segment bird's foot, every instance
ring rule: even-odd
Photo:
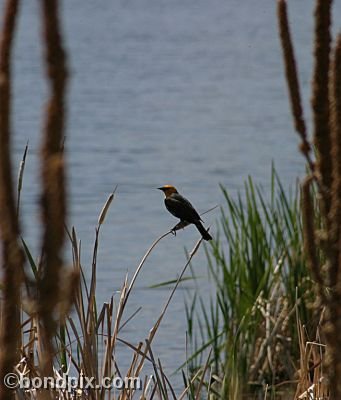
[[[171,233],[175,236],[176,236],[176,231],[173,227],[173,229],[171,229]]]

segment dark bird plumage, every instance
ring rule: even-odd
[[[185,198],[177,192],[176,188],[170,185],[165,185],[165,186],[158,188],[163,191],[165,195],[165,205],[168,211],[173,215],[178,218],[183,222],[191,223],[195,225],[201,234],[204,240],[211,240],[212,238],[208,231],[204,227],[201,219],[199,215],[190,202]]]

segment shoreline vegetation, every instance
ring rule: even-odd
[[[211,280],[216,289],[209,302],[204,302],[199,290],[186,302],[188,361],[176,371],[183,376],[184,386],[182,393],[175,393],[161,360],[153,353],[153,341],[177,289],[203,241],[199,239],[189,253],[177,280],[172,283],[169,295],[147,337],[139,343],[129,343],[121,336],[122,330],[140,310],[126,316],[125,308],[137,278],[152,251],[171,231],[158,238],[146,252],[131,279],[126,277],[117,296],[102,304],[96,302],[97,255],[101,228],[115,196],[115,190],[108,198],[98,218],[89,281],[84,276],[81,261],[81,245],[75,229],[66,227],[66,172],[64,160],[64,142],[68,65],[61,33],[57,0],[40,0],[46,73],[49,89],[40,151],[41,167],[41,209],[43,235],[39,260],[31,253],[20,233],[20,199],[28,146],[24,150],[16,190],[11,165],[11,116],[12,94],[11,58],[20,0],[5,0],[0,45],[0,223],[2,259],[0,353],[0,400],[45,398],[128,399],[323,399],[336,400],[341,398],[341,224],[341,33],[333,40],[331,33],[332,0],[315,0],[314,65],[312,83],[312,100],[313,130],[309,135],[304,116],[293,44],[291,37],[285,0],[278,0],[277,5],[280,43],[282,47],[285,73],[294,125],[301,142],[299,147],[307,166],[306,176],[292,196],[284,190],[273,166],[271,191],[268,199],[249,177],[244,193],[234,200],[222,186],[225,202],[215,240],[205,247]],[[30,379],[77,375],[94,378],[97,383],[103,378],[141,378],[142,387],[108,391],[104,388],[38,389],[9,388],[4,383],[5,376],[15,371]],[[116,356],[118,345],[131,350],[130,367],[125,371],[120,366]],[[62,255],[66,240],[71,243],[73,264],[67,268]],[[145,377],[146,366],[153,368],[153,378]]]
[[[250,177],[246,183],[244,191],[235,199],[222,187],[226,203],[222,208],[217,237],[210,247],[206,247],[210,276],[215,292],[208,301],[204,301],[199,289],[187,302],[186,309],[190,355],[187,367],[193,374],[203,365],[203,357],[211,350],[209,365],[212,374],[205,385],[218,398],[238,399],[245,398],[296,398],[323,377],[322,361],[325,353],[325,345],[321,340],[321,322],[320,317],[323,313],[319,304],[315,303],[315,283],[311,278],[303,248],[303,234],[299,186],[289,195],[285,192],[273,166],[270,193],[265,199],[262,189],[254,185]],[[320,395],[326,395],[325,385],[321,380]]]

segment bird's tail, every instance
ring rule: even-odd
[[[207,240],[212,240],[212,238],[208,231],[205,228],[200,221],[195,221],[195,224],[197,228],[201,234],[204,240],[209,241]]]

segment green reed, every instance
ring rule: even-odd
[[[288,195],[285,191],[274,169],[272,169],[270,196],[266,199],[263,190],[254,184],[251,177],[245,184],[244,191],[234,199],[223,186],[222,189],[226,204],[222,207],[218,233],[212,244],[206,248],[210,276],[216,290],[207,302],[203,300],[203,294],[198,289],[193,299],[187,303],[186,309],[189,339],[192,354],[188,359],[189,376],[202,366],[204,354],[211,348],[210,366],[212,373],[211,381],[206,383],[219,399],[240,399],[242,394],[254,392],[264,393],[266,389],[275,392],[277,385],[286,381],[294,381],[300,357],[300,351],[297,325],[298,321],[304,321],[307,336],[312,340],[316,330],[316,324],[310,306],[314,299],[314,282],[310,279],[303,253],[302,232],[302,222],[298,187]],[[289,383],[280,387],[293,390],[293,385]]]

